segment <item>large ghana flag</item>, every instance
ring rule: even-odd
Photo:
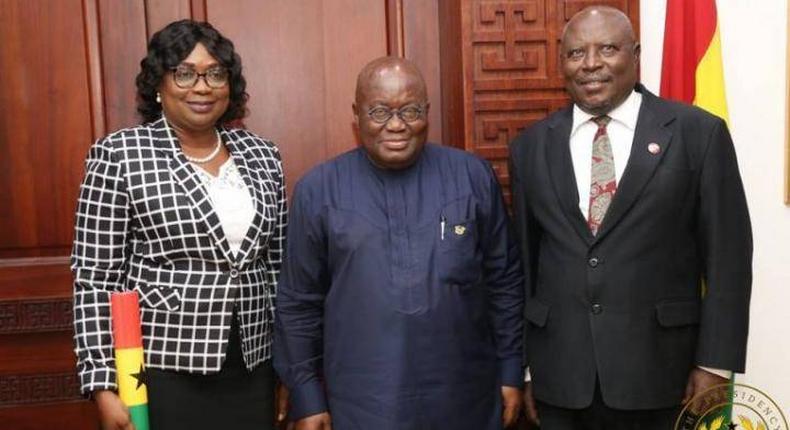
[[[660,93],[663,97],[695,105],[729,122],[725,92],[725,88],[720,30],[715,0],[667,0]],[[700,429],[715,428],[727,428],[727,424],[732,422],[732,403],[735,375],[732,374],[727,395],[729,401],[718,408],[709,412],[702,421]],[[702,283],[702,294],[707,289],[703,278]]]

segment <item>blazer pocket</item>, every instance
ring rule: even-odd
[[[534,299],[530,299],[525,302],[524,315],[526,320],[538,327],[544,327],[547,321],[550,309],[550,306]]]
[[[141,285],[134,288],[140,295],[140,302],[149,308],[170,311],[175,311],[179,309],[181,304],[181,293],[176,289],[160,286],[160,287],[145,285]]]
[[[698,324],[700,320],[700,303],[695,300],[685,300],[687,301],[664,302],[656,304],[656,314],[659,324],[664,327],[677,327]]]

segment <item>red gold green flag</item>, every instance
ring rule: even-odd
[[[720,31],[715,0],[667,0],[660,94],[664,97],[695,105],[721,118],[725,121],[729,122],[725,91]],[[732,422],[732,409],[734,374],[730,381],[727,396],[728,401],[721,404],[718,408],[704,415],[700,428],[728,428],[727,424]],[[702,294],[708,289],[702,279]]]
[[[136,430],[149,430],[148,410],[143,348],[139,309],[138,296],[135,291],[113,294],[111,300],[112,323],[119,394],[120,398],[129,409],[132,422]]]
[[[693,104],[714,114],[728,122],[728,113],[725,92],[720,33],[715,0],[667,0],[660,95],[664,97]]]

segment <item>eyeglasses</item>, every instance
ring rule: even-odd
[[[426,114],[427,106],[423,105],[408,105],[397,109],[392,109],[381,106],[377,106],[370,109],[367,112],[368,117],[375,122],[381,124],[385,124],[395,115],[397,115],[399,119],[407,123],[411,123],[420,119]]]
[[[229,78],[229,74],[226,68],[219,66],[210,68],[203,73],[198,73],[195,69],[188,67],[180,66],[171,69],[173,74],[173,81],[179,88],[186,89],[192,88],[197,84],[198,80],[202,77],[207,86],[213,89],[217,89],[225,87],[228,83]]]

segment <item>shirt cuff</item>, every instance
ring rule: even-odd
[[[323,386],[321,382],[315,379],[297,387],[294,387],[290,393],[291,412],[289,415],[289,419],[296,421],[305,417],[325,412],[328,410]]]
[[[519,357],[500,361],[500,373],[502,385],[511,387],[522,388],[524,384],[523,376],[522,359]]]
[[[524,382],[531,382],[531,375],[529,367],[526,367],[525,369],[525,373]]]
[[[700,369],[721,377],[729,380],[732,378],[733,372],[730,370],[719,369],[706,367],[702,366],[696,366]]]

